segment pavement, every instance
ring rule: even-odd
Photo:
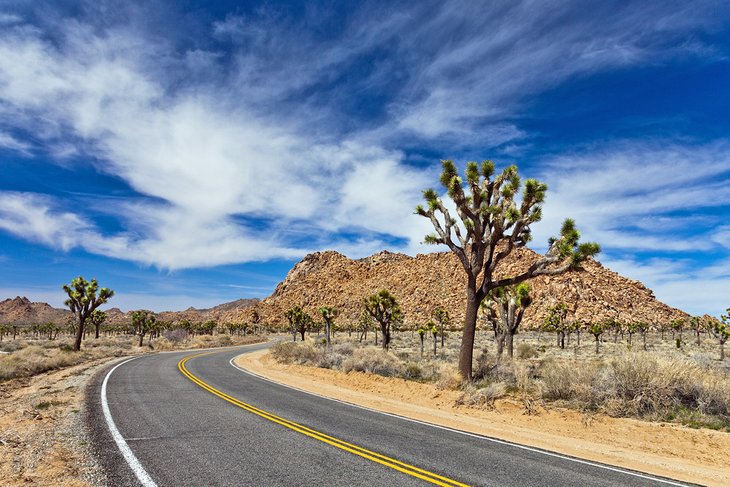
[[[458,485],[501,486],[615,486],[682,485],[646,475],[516,446],[371,411],[301,392],[249,375],[229,364],[239,354],[269,347],[270,343],[205,352],[192,351],[147,355],[110,365],[96,376],[87,389],[87,420],[94,450],[107,475],[109,486],[143,486],[112,436],[102,408],[101,389],[105,377],[108,410],[119,433],[147,475],[158,486],[375,486]]]

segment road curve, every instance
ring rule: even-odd
[[[93,447],[108,476],[109,486],[135,486],[141,483],[124,458],[104,416],[100,392],[105,379],[108,412],[121,437],[156,486],[282,486],[471,485],[494,486],[597,486],[682,485],[641,474],[593,465],[464,434],[369,411],[287,388],[255,377],[234,368],[228,361],[242,353],[270,346],[262,344],[205,353],[194,351],[146,355],[117,366],[110,375],[111,366],[96,376],[87,390],[87,415]]]

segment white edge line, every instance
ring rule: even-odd
[[[120,363],[115,366],[106,374],[101,387],[101,404],[104,416],[109,430],[116,444],[123,456],[125,460],[140,482],[145,487],[156,487],[156,483],[152,479],[143,467],[126,442],[117,428],[112,417],[107,400],[107,384],[110,376],[117,368],[137,358],[133,357]]]
[[[484,440],[491,442],[553,457],[624,474],[665,484],[674,486],[685,487],[692,484],[687,484],[681,483],[607,465],[577,458],[495,438],[456,429],[379,410],[353,403],[329,397],[275,381],[266,377],[243,368],[233,362],[239,355],[230,359],[229,364],[240,371],[260,379],[291,389],[314,396],[372,412],[436,428]]]

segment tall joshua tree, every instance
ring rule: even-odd
[[[401,322],[403,317],[402,313],[395,297],[389,291],[384,289],[375,294],[368,296],[364,301],[365,310],[380,326],[382,337],[382,348],[387,351],[389,347],[391,336],[391,327]]]
[[[319,308],[319,311],[322,316],[325,323],[326,344],[329,348],[331,345],[331,337],[332,327],[334,320],[337,316],[338,312],[337,308],[330,306],[324,306]]]
[[[63,289],[69,297],[65,302],[65,304],[75,316],[77,324],[73,350],[79,352],[84,332],[86,321],[99,306],[107,302],[114,294],[113,290],[106,288],[99,289],[96,277],[90,281],[86,281],[82,276],[73,279],[70,285],[63,285]]]
[[[425,243],[446,245],[459,259],[467,275],[467,302],[459,361],[459,371],[464,378],[471,380],[474,342],[478,310],[482,301],[492,289],[521,283],[540,275],[557,275],[577,267],[585,259],[598,253],[600,249],[596,243],[578,243],[580,235],[573,220],[565,219],[559,238],[550,238],[548,251],[537,259],[526,269],[516,275],[496,277],[497,266],[516,248],[525,246],[531,239],[530,226],[541,219],[541,209],[547,189],[547,185],[535,179],[527,179],[520,202],[516,199],[521,183],[517,167],[509,166],[496,176],[493,161],[483,161],[480,167],[476,162],[468,162],[465,169],[466,182],[459,175],[452,160],[443,160],[440,180],[456,206],[456,215],[452,215],[435,190],[429,189],[423,191],[427,206],[418,205],[416,213],[430,220],[436,232],[425,237]]]

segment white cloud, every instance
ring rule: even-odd
[[[647,261],[639,261],[630,258],[614,259],[601,259],[607,267],[625,276],[641,281],[652,290],[658,299],[693,315],[709,314],[716,317],[725,312],[730,305],[730,274],[727,261],[704,266],[688,260],[655,259]]]
[[[728,184],[730,163],[730,145],[719,143],[696,147],[689,147],[666,144],[660,146],[649,143],[615,142],[610,149],[591,147],[579,153],[559,156],[547,160],[537,174],[548,183],[549,189],[542,222],[534,227],[535,243],[542,247],[550,236],[558,231],[562,220],[567,217],[574,218],[586,239],[596,241],[608,248],[656,251],[707,251],[717,247],[713,240],[722,237],[722,233],[716,234],[706,227],[717,219],[707,219],[698,214],[703,210],[717,209],[730,205],[730,188]],[[682,223],[685,228],[677,228]]]
[[[589,75],[602,70],[644,63],[658,63],[670,57],[713,54],[710,48],[687,36],[690,29],[710,27],[713,23],[713,6],[709,4],[636,3],[617,8],[609,2],[598,5],[567,1],[549,2],[522,1],[488,5],[453,1],[440,3],[438,8],[425,12],[407,27],[408,35],[401,38],[401,49],[409,53],[411,75],[404,91],[408,96],[392,107],[397,127],[428,137],[468,133],[480,138],[485,120],[498,122],[534,95],[573,77]]]
[[[11,150],[16,151],[24,155],[29,156],[30,154],[31,145],[25,142],[19,140],[10,134],[0,131],[0,150],[2,148]]]

